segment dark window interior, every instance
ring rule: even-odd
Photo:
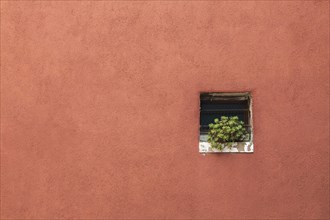
[[[249,95],[231,95],[227,92],[224,96],[220,93],[202,93],[200,96],[200,134],[206,134],[209,129],[208,124],[213,123],[215,118],[221,118],[221,116],[238,116],[240,120],[244,122],[246,128],[250,133],[250,99]]]

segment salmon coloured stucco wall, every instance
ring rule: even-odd
[[[329,219],[329,1],[32,1],[26,1],[1,1],[1,219],[309,219]],[[254,154],[202,155],[198,153],[199,125],[199,93],[204,91],[251,92],[253,97]]]

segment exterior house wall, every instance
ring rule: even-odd
[[[56,218],[77,219],[155,219],[159,218],[192,219],[301,219],[325,219],[329,216],[329,1],[324,1],[77,1],[1,1],[1,218],[6,219],[52,219]],[[251,91],[253,98],[254,154],[201,155],[198,151],[199,137],[199,93],[212,92],[240,92]]]

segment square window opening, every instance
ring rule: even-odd
[[[201,153],[229,152],[234,152],[249,153],[253,152],[253,141],[252,112],[252,98],[250,92],[236,93],[213,92],[209,93],[200,93],[200,128],[199,149]],[[224,149],[220,150],[212,148],[210,143],[208,143],[209,124],[214,123],[214,120],[217,119],[221,120],[221,116],[232,117],[237,116],[239,121],[243,121],[242,125],[245,129],[247,134],[242,140],[235,142],[234,147],[230,145],[226,146],[227,141],[223,141]]]

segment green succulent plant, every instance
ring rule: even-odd
[[[214,123],[209,124],[208,141],[211,145],[211,147],[219,150],[223,150],[224,146],[225,145],[231,148],[235,142],[245,141],[244,140],[249,137],[247,136],[249,135],[247,131],[244,127],[244,122],[239,120],[240,119],[236,116],[229,117],[223,116],[222,116],[220,120],[218,118],[214,119]]]

